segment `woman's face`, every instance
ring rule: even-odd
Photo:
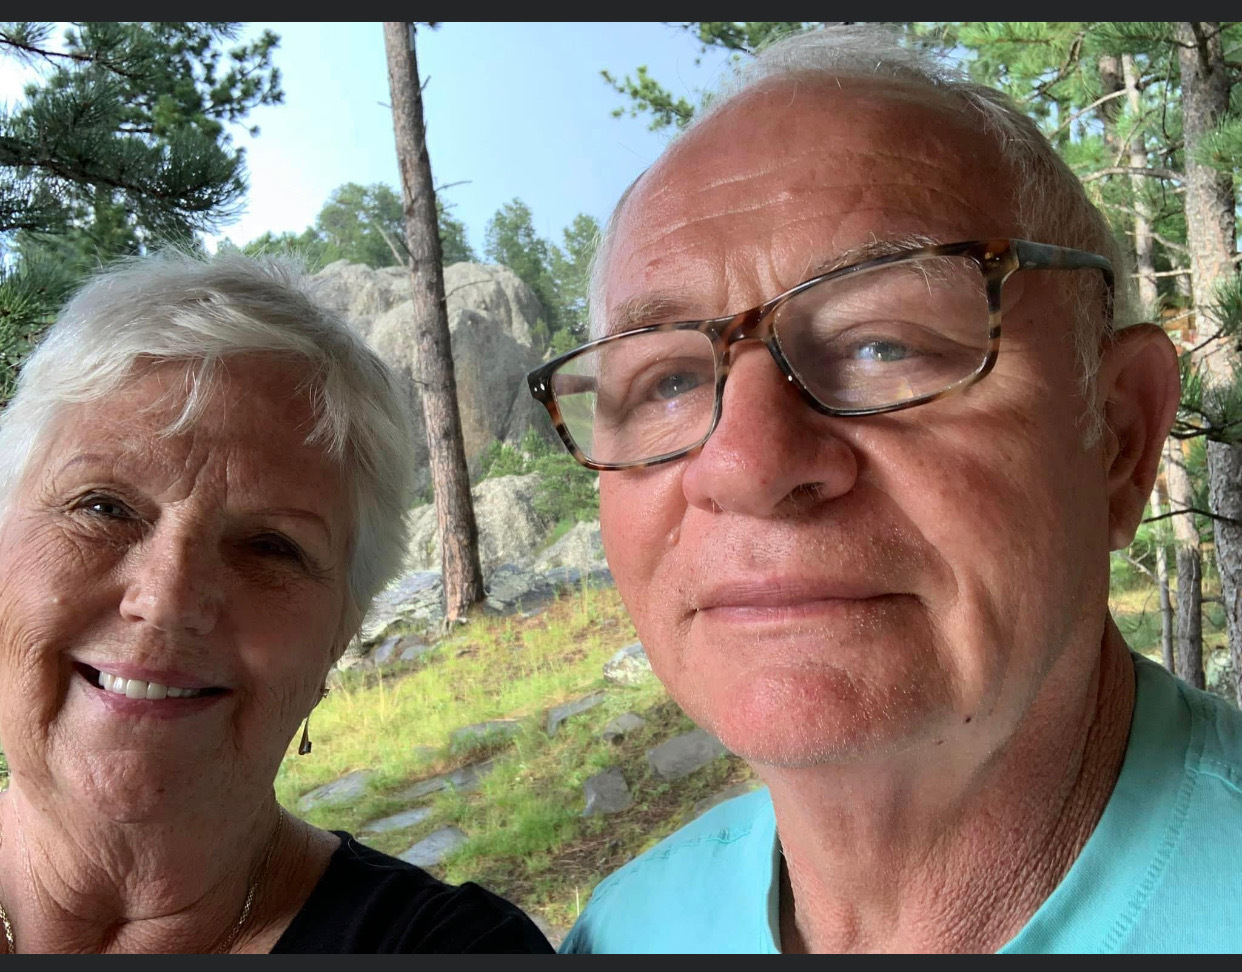
[[[184,405],[185,368],[176,362],[150,366],[105,399],[64,409],[44,438],[0,530],[0,736],[17,785],[51,811],[89,805],[112,820],[139,822],[174,811],[212,813],[224,802],[244,808],[266,797],[291,736],[314,703],[347,634],[346,552],[351,523],[341,471],[320,449],[303,443],[314,417],[295,369],[258,356],[233,359],[194,428],[178,435],[163,434]]]

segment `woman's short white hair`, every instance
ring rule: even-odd
[[[908,84],[932,90],[941,98],[975,116],[983,132],[998,144],[1013,188],[1012,209],[1022,234],[1031,240],[1087,250],[1106,257],[1114,266],[1117,288],[1111,323],[1102,314],[1101,286],[1096,274],[1066,274],[1063,282],[1075,316],[1074,336],[1083,386],[1089,402],[1105,333],[1129,324],[1128,259],[1098,209],[1091,203],[1081,184],[1034,123],[1002,92],[965,80],[950,62],[924,49],[900,45],[896,31],[881,25],[846,25],[809,31],[780,39],[731,70],[718,91],[696,115],[687,133],[708,121],[726,105],[759,86],[782,81],[849,78]],[[593,262],[590,283],[591,332],[595,336],[605,333],[605,272],[619,216],[631,191],[642,179],[641,175],[622,197],[606,225]],[[1088,440],[1093,437],[1100,417],[1089,416]]]
[[[24,366],[15,395],[0,417],[0,514],[7,512],[45,433],[63,406],[97,401],[117,390],[143,361],[185,361],[188,366],[185,405],[169,433],[189,427],[200,414],[228,357],[266,353],[305,363],[304,385],[318,418],[306,441],[321,445],[341,467],[354,508],[347,576],[352,610],[348,623],[359,624],[374,595],[398,572],[404,556],[408,532],[407,514],[414,498],[413,429],[404,394],[395,375],[338,316],[316,303],[298,266],[278,258],[251,259],[231,252],[204,259],[168,250],[157,255],[126,260],[97,275],[74,296]]]

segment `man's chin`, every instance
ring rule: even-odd
[[[719,739],[726,748],[750,763],[791,768],[819,765],[869,762],[910,749],[931,738],[948,714],[944,700],[897,685],[876,686],[837,670],[813,671],[798,669],[764,672],[731,684],[706,684],[682,705],[690,716]]]

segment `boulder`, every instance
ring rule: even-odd
[[[657,777],[664,780],[676,780],[691,774],[727,752],[720,742],[702,729],[696,729],[671,739],[649,751],[647,755],[648,762]]]
[[[618,650],[603,666],[603,675],[606,680],[618,685],[627,686],[635,686],[652,675],[652,670],[641,642],[635,642]]]
[[[504,266],[459,263],[445,269],[446,301],[463,438],[468,462],[475,472],[479,456],[494,439],[517,444],[525,430],[533,425],[544,435],[551,435],[545,410],[529,396],[524,374],[543,360],[544,349],[534,336],[534,327],[542,314],[538,299],[514,273]],[[418,364],[411,306],[408,299],[376,314],[369,325],[354,324],[381,357],[403,377],[416,425],[414,443],[419,465],[427,466],[426,436],[423,427]],[[366,312],[382,303],[378,294],[385,284],[377,278],[385,271],[369,271],[374,276],[358,292],[368,297],[351,298],[351,307],[362,303]],[[343,271],[334,271],[337,277],[344,281]]]
[[[585,571],[578,568],[560,567],[544,573],[516,564],[501,564],[491,575],[487,582],[486,611],[496,614],[506,614],[521,610],[528,616],[555,599],[559,592],[566,589],[575,589],[584,583],[592,587],[610,586],[614,581],[606,565],[596,565]]]
[[[571,717],[594,708],[606,700],[606,694],[602,691],[595,691],[579,699],[555,706],[548,711],[547,717],[546,732],[549,737],[554,736],[564,722]]]
[[[340,260],[326,266],[311,279],[311,291],[316,300],[343,317],[359,335],[366,339],[369,335],[376,319],[397,306],[410,303],[410,278],[407,270],[396,266],[377,269]]]
[[[399,621],[422,630],[435,630],[442,624],[444,616],[444,598],[441,572],[436,571],[410,571],[399,577],[377,595],[362,624],[358,640],[364,644],[379,638],[394,623]],[[346,653],[347,659],[354,650],[353,646]]]
[[[370,779],[374,775],[373,770],[357,770],[308,792],[298,800],[297,808],[303,812],[322,807],[335,807],[353,802],[365,793]]]
[[[397,856],[405,862],[421,867],[437,865],[443,861],[448,854],[467,840],[466,834],[454,827],[445,827],[434,832]]]
[[[605,562],[599,521],[577,523],[552,545],[537,556],[532,569],[542,573],[558,567],[574,567],[582,569]]]
[[[635,712],[626,712],[609,722],[601,732],[601,737],[605,742],[618,743],[625,736],[640,729],[647,722]]]
[[[1204,651],[1203,663],[1206,689],[1232,703],[1234,702],[1234,693],[1235,675],[1228,647],[1223,646]]]
[[[583,813],[585,817],[622,812],[634,802],[620,768],[613,767],[588,779],[583,785],[586,803]]]
[[[369,657],[372,664],[376,666],[385,665],[394,660],[401,640],[399,636],[393,635],[384,639],[374,648]]]
[[[493,572],[500,564],[526,562],[544,541],[554,523],[534,510],[533,501],[540,482],[538,473],[522,476],[509,476],[486,479],[473,488],[472,495],[479,534],[479,556],[485,575]],[[434,504],[417,507],[410,513],[410,538],[405,564],[407,570],[432,570],[439,567],[441,556],[437,521]]]

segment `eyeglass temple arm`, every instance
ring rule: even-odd
[[[1097,269],[1102,272],[1110,292],[1114,287],[1113,268],[1107,259],[1099,255],[1075,249],[1026,241],[1014,241],[1019,269]]]

